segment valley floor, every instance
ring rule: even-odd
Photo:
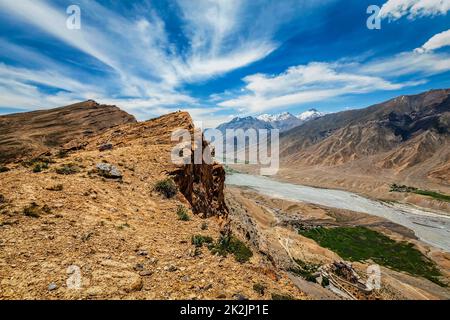
[[[244,236],[256,247],[266,255],[281,269],[291,269],[293,259],[309,265],[326,265],[343,260],[338,254],[299,234],[298,228],[323,227],[363,227],[379,232],[400,243],[406,241],[413,244],[424,255],[437,265],[443,276],[444,282],[448,282],[450,278],[450,254],[434,249],[417,240],[410,230],[382,218],[352,211],[325,207],[298,202],[283,200],[278,198],[265,196],[247,188],[242,188],[227,186],[227,202],[231,212],[230,215],[233,221],[233,227]],[[353,293],[357,299],[450,299],[450,291],[426,279],[403,272],[395,271],[389,268],[381,267],[382,275],[382,289],[370,295],[362,294],[357,290]],[[317,284],[306,281],[301,277],[291,274],[291,278],[303,291],[314,299],[339,299],[339,296]],[[363,279],[366,274],[366,270],[370,262],[365,261],[352,263],[355,269]]]
[[[434,210],[442,214],[450,215],[450,202],[438,200],[431,197],[410,193],[389,192],[393,183],[417,187],[424,190],[436,191],[446,195],[450,195],[450,184],[439,182],[424,177],[396,175],[394,172],[367,167],[363,168],[357,167],[344,168],[340,167],[303,167],[299,166],[293,167],[282,165],[276,175],[271,178],[284,182],[320,188],[333,189],[348,191],[371,198],[384,201],[394,201],[409,204],[428,209]],[[259,175],[260,170],[259,166],[236,164],[229,165],[229,167],[243,173],[254,174]]]

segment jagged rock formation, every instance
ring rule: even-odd
[[[194,212],[200,214],[204,217],[219,216],[226,220],[227,209],[224,200],[223,189],[224,191],[225,173],[223,166],[215,163],[211,164],[204,163],[200,164],[194,164],[195,145],[194,140],[194,127],[193,122],[189,114],[185,112],[178,112],[145,122],[112,128],[90,140],[85,140],[89,143],[84,147],[89,150],[97,149],[103,145],[108,144],[115,146],[125,146],[129,144],[141,144],[145,146],[149,144],[149,141],[153,141],[165,149],[165,158],[161,159],[167,166],[166,173],[173,177],[179,188],[180,192],[184,195],[191,205]],[[183,129],[190,131],[192,138],[191,164],[181,165],[174,164],[170,158],[171,150],[175,145],[175,141],[171,141],[171,137],[172,131]],[[206,141],[202,139],[202,155],[204,150],[208,145]],[[82,140],[72,141],[69,145],[77,145],[82,144]]]
[[[117,106],[101,105],[91,100],[64,107],[48,110],[44,110],[0,116],[0,163],[5,163],[17,160],[26,156],[35,156],[62,145],[74,139],[92,136],[114,126],[126,123],[135,123],[136,119],[131,115],[121,110]]]

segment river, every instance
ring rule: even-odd
[[[338,190],[317,188],[276,181],[266,177],[236,173],[227,176],[226,183],[229,185],[249,187],[260,193],[271,197],[295,201],[300,201],[330,207],[351,210],[381,217],[408,228],[413,231],[418,238],[429,245],[439,248],[450,253],[450,216],[435,213],[414,207],[409,205],[372,200],[350,192]]]

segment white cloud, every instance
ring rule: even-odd
[[[261,112],[266,110],[320,101],[326,99],[348,94],[357,94],[381,90],[396,90],[414,83],[393,83],[377,76],[360,74],[356,71],[347,71],[348,65],[321,63],[316,63],[291,67],[280,75],[274,75],[256,74],[243,79],[246,83],[244,94],[239,95],[235,98],[222,101],[219,105],[223,107],[240,108],[245,108],[249,112]]]
[[[379,16],[390,20],[397,20],[405,16],[409,19],[415,19],[421,17],[433,16],[442,15],[446,15],[450,8],[450,1],[446,0],[388,0],[382,7]]]
[[[368,74],[373,74],[382,75],[386,77],[392,77],[408,75],[412,75],[429,76],[450,71],[450,55],[445,53],[440,54],[431,52],[419,52],[406,52],[398,54],[392,57],[381,59],[359,66],[361,72],[364,72]]]
[[[435,35],[431,38],[420,48],[416,49],[416,52],[421,53],[427,52],[439,49],[445,47],[450,46],[450,28],[449,30],[441,32],[441,33]]]
[[[323,63],[315,62],[304,65],[290,67],[284,72],[278,75],[256,74],[242,78],[246,85],[240,92],[225,92],[221,95],[216,94],[211,96],[211,101],[218,102],[220,106],[240,110],[244,113],[252,113],[261,112],[266,110],[299,105],[350,94],[358,94],[383,90],[397,90],[405,87],[420,85],[427,81],[425,77],[443,73],[450,71],[450,54],[446,52],[437,53],[433,51],[450,45],[450,30],[438,34],[429,39],[422,47],[413,51],[403,52],[389,57],[367,61],[353,61],[346,59],[333,63]],[[398,83],[392,83],[389,79],[402,76],[410,76],[420,79]]]
[[[91,0],[80,0],[82,19],[82,30],[70,30],[66,28],[66,18],[65,7],[58,7],[46,0],[37,1],[29,0],[12,1],[0,0],[0,11],[19,28],[34,28],[40,36],[45,34],[66,44],[101,62],[103,75],[103,79],[86,73],[82,75],[75,70],[41,55],[36,51],[27,50],[0,39],[2,46],[5,50],[2,55],[8,55],[22,65],[31,59],[36,62],[32,67],[30,63],[24,68],[16,69],[3,65],[0,73],[15,84],[20,83],[26,85],[30,90],[27,99],[10,91],[8,101],[12,106],[42,107],[58,95],[67,96],[67,102],[76,97],[82,98],[92,93],[91,98],[101,99],[103,97],[129,102],[133,105],[148,109],[181,103],[193,104],[197,101],[179,89],[182,84],[205,80],[248,65],[269,55],[278,45],[272,41],[273,29],[266,32],[249,32],[243,36],[242,29],[251,30],[251,22],[245,19],[246,9],[246,2],[239,0],[198,0],[202,3],[178,0],[184,35],[188,41],[188,47],[181,49],[169,39],[165,23],[149,5],[135,14],[134,18],[124,17]],[[38,89],[39,85],[51,86],[69,91],[68,93],[45,93]],[[127,100],[120,99],[121,96],[134,97]],[[71,80],[78,78],[88,79],[83,81]],[[7,100],[3,98],[2,105],[5,105]],[[4,90],[6,85],[3,80]]]

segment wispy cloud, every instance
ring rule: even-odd
[[[382,90],[397,90],[407,86],[416,85],[418,82],[397,83],[393,83],[378,76],[365,74],[358,72],[359,67],[354,64],[326,63],[313,62],[306,65],[301,65],[290,68],[281,74],[275,75],[256,74],[243,79],[246,83],[244,93],[235,98],[223,101],[219,105],[224,107],[243,108],[248,112],[261,112],[269,109],[273,109],[314,102],[343,95],[358,94]]]
[[[0,40],[9,47],[9,53],[18,52],[21,57],[27,56],[39,61],[34,67],[12,68],[2,64],[0,72],[4,78],[2,85],[9,98],[2,98],[1,105],[32,107],[47,107],[49,103],[65,103],[88,96],[101,100],[110,100],[145,109],[144,113],[158,113],[158,107],[173,106],[178,103],[196,104],[196,100],[180,89],[182,85],[215,77],[248,65],[267,56],[277,47],[277,43],[272,40],[273,30],[261,33],[251,32],[244,36],[241,31],[249,26],[244,18],[246,11],[246,2],[239,0],[201,0],[197,2],[178,0],[180,23],[185,36],[188,40],[188,47],[182,49],[170,40],[165,23],[148,2],[144,11],[136,12],[133,18],[126,18],[94,1],[79,0],[82,11],[82,30],[70,30],[66,28],[66,19],[65,8],[45,0],[39,1],[26,0],[16,1],[0,0],[0,12],[25,30],[30,27],[60,41],[94,59],[104,66],[103,80],[82,82],[73,80],[74,71],[31,50],[24,50],[5,40]],[[58,88],[57,93],[46,93],[39,89],[41,85]],[[28,93],[24,96],[21,91],[9,89],[19,84],[26,86]]]
[[[441,32],[441,33],[435,35],[431,38],[420,48],[416,49],[416,52],[421,53],[428,52],[440,49],[445,47],[450,46],[450,28],[449,30]]]
[[[0,107],[35,109],[67,104],[86,99],[95,99],[102,103],[116,104],[143,119],[179,109],[189,109],[196,119],[226,119],[229,113],[245,113],[292,106],[341,96],[379,91],[396,90],[422,83],[426,76],[437,74],[450,70],[449,54],[443,48],[449,45],[449,31],[437,34],[416,50],[378,58],[370,56],[355,60],[348,57],[338,57],[336,62],[309,62],[316,60],[290,56],[287,62],[273,60],[285,57],[287,43],[304,28],[310,28],[316,10],[321,11],[327,5],[338,1],[292,0],[277,1],[267,0],[174,0],[163,8],[153,1],[147,0],[131,3],[111,2],[108,8],[101,1],[78,0],[82,15],[82,30],[70,30],[66,28],[67,15],[65,11],[68,1],[62,0],[0,0],[0,23],[15,31],[15,36],[4,33],[0,41]],[[404,16],[411,18],[447,14],[449,1],[390,1],[385,4],[382,11],[385,18],[398,19]],[[231,75],[233,83],[219,83],[216,93],[205,99],[211,92],[196,94],[197,87],[206,86],[231,72],[243,68],[250,75],[237,77]],[[318,35],[317,49],[327,48]],[[29,41],[30,29],[38,41]],[[61,57],[54,53],[56,46],[63,53]],[[412,76],[411,80],[397,79],[405,75]],[[257,67],[262,65],[265,73],[258,73]],[[332,16],[324,10],[324,19]],[[300,48],[303,44],[298,40],[295,48]],[[51,48],[44,45],[53,42],[55,46]],[[289,26],[291,19],[297,21]]]
[[[433,51],[450,46],[450,30],[432,36],[421,48],[382,58],[357,60],[345,59],[332,63],[314,62],[304,65],[290,67],[285,72],[276,75],[260,74],[251,75],[244,78],[245,86],[239,91],[232,92],[228,91],[220,95],[216,94],[210,97],[222,107],[233,108],[243,113],[259,113],[270,109],[285,108],[319,101],[340,96],[380,91],[396,90],[426,83],[426,77],[450,71],[450,53]],[[395,82],[388,79],[395,79],[404,76],[416,77],[421,80],[415,80]]]
[[[388,0],[382,7],[380,13],[380,17],[388,19],[392,21],[397,20],[405,16],[409,19],[415,19],[421,17],[425,17],[441,15],[446,15],[450,8],[450,1],[446,0]]]

